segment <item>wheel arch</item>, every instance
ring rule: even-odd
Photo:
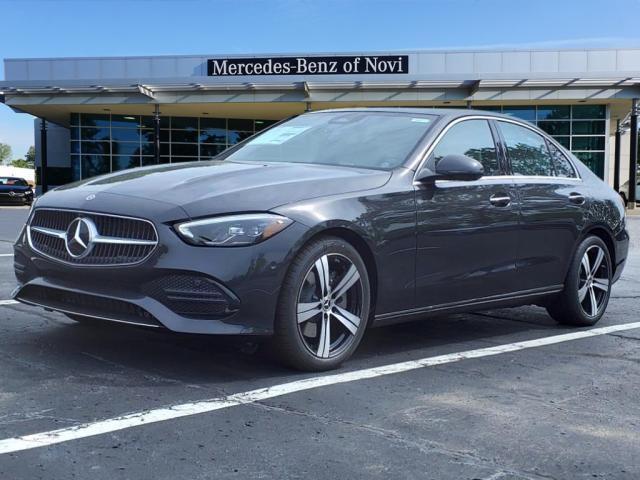
[[[612,275],[615,274],[616,266],[616,254],[614,237],[611,231],[605,226],[601,224],[597,224],[590,226],[583,231],[580,240],[580,242],[589,236],[595,236],[601,239],[606,245],[610,255]]]
[[[330,224],[313,229],[305,239],[298,249],[298,251],[311,242],[319,238],[328,236],[340,238],[353,246],[361,257],[366,266],[371,292],[370,318],[374,317],[377,299],[378,283],[378,273],[377,264],[373,250],[369,242],[364,235],[348,225],[342,224]]]

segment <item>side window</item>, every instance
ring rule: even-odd
[[[486,120],[467,120],[453,125],[440,140],[434,149],[428,163],[432,170],[443,157],[452,154],[465,155],[475,159],[482,163],[485,175],[501,175],[495,144],[489,125]]]
[[[548,146],[552,156],[555,169],[555,173],[557,177],[576,178],[577,175],[574,168],[570,161],[567,158],[556,146],[549,142]]]
[[[512,123],[499,121],[499,125],[506,144],[507,154],[511,163],[512,169],[514,175],[536,176],[554,176],[552,158],[544,138],[535,132],[527,128]]]

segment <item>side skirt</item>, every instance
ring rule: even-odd
[[[497,295],[489,297],[472,299],[444,304],[435,305],[400,311],[379,314],[375,316],[372,326],[382,326],[414,320],[420,317],[430,316],[430,314],[459,313],[476,311],[489,308],[498,308],[519,306],[538,303],[541,299],[560,292],[565,288],[563,284],[546,287]]]

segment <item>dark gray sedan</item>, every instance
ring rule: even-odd
[[[218,156],[214,161],[150,167],[111,174],[58,188],[39,199],[15,245],[16,300],[64,313],[79,321],[111,321],[190,333],[268,335],[282,359],[295,368],[310,370],[332,369],[352,355],[367,328],[439,314],[527,304],[543,305],[558,323],[581,326],[595,324],[605,313],[612,284],[621,276],[629,243],[621,198],[553,139],[530,124],[508,117],[474,110],[387,109],[354,109],[313,112],[279,123]]]

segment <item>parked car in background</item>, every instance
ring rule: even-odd
[[[277,124],[224,152],[214,161],[145,167],[89,179],[58,188],[39,198],[15,245],[14,266],[19,285],[13,296],[20,302],[59,311],[78,321],[113,321],[188,333],[261,335],[270,337],[275,350],[288,365],[303,370],[333,369],[353,354],[367,328],[439,314],[532,304],[542,305],[562,325],[593,326],[605,313],[612,285],[623,271],[629,243],[624,209],[617,193],[547,134],[530,124],[507,116],[471,110],[373,109],[314,111]]]
[[[11,203],[13,204],[18,203],[24,205],[31,205],[34,198],[34,193],[32,188],[25,179],[17,177],[0,177],[0,202],[5,203]]]
[[[626,206],[628,204],[629,186],[629,181],[626,181],[620,188],[620,189],[619,193],[622,198],[623,202],[624,202]],[[638,196],[640,195],[640,173],[637,178],[636,193],[636,202],[637,204],[639,200]]]

